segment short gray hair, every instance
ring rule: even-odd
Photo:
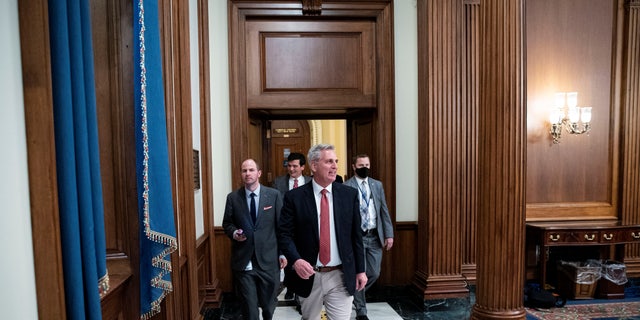
[[[321,154],[322,151],[329,150],[335,150],[335,149],[334,145],[328,144],[316,144],[310,148],[308,153],[307,158],[309,162],[316,162],[320,160]]]

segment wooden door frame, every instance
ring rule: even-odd
[[[303,8],[310,9],[303,4],[309,1],[268,1],[252,2],[237,0],[229,0],[229,44],[230,72],[231,166],[232,172],[239,172],[242,161],[249,156],[247,148],[248,141],[249,112],[247,102],[246,58],[245,51],[245,26],[248,18],[259,17],[263,19],[289,17],[304,19],[309,14],[320,13],[309,17],[320,21],[326,17],[337,18],[371,19],[375,21],[376,41],[376,54],[379,58],[376,63],[377,81],[375,107],[373,118],[373,132],[371,144],[375,149],[371,156],[371,160],[379,170],[378,176],[385,186],[389,208],[395,208],[396,183],[395,178],[395,155],[395,142],[394,65],[393,28],[393,1],[362,1],[346,3],[342,1],[313,1],[321,4],[303,13]],[[347,108],[337,111],[337,118],[343,118],[353,110]],[[291,117],[300,111],[291,110]],[[392,212],[392,220],[395,220],[395,212]],[[328,113],[321,114],[326,118]]]
[[[26,128],[29,176],[29,189],[36,291],[38,304],[38,314],[40,319],[66,319],[59,218],[57,180],[53,118],[53,107],[48,16],[48,5],[46,0],[34,0],[32,1],[18,1],[23,82],[25,124]]]

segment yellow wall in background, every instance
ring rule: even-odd
[[[310,120],[311,140],[311,146],[320,143],[325,143],[334,145],[336,149],[336,153],[338,160],[338,174],[344,176],[348,171],[350,167],[349,165],[350,161],[347,157],[346,134],[346,120]]]

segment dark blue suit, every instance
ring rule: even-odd
[[[289,191],[285,195],[279,223],[279,231],[278,238],[280,249],[292,266],[299,259],[304,259],[313,266],[317,263],[319,250],[318,213],[312,183],[308,183],[300,187]],[[349,294],[354,295],[356,284],[356,274],[365,272],[365,265],[362,235],[360,224],[359,203],[357,190],[353,188],[334,182],[332,186],[333,204],[333,215],[335,223],[335,233],[340,257],[342,261],[342,270],[344,274],[344,283]],[[285,284],[297,294],[302,297],[308,297],[312,288],[314,277],[306,280],[299,277],[294,270],[288,269],[285,275]]]

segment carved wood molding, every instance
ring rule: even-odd
[[[625,256],[624,263],[624,264],[626,268],[626,274],[628,278],[635,278],[640,277],[640,258],[626,258]],[[629,245],[624,246],[628,248]]]
[[[462,274],[466,281],[470,284],[474,284],[476,283],[477,275],[477,267],[475,263],[473,264],[463,264],[462,267]]]
[[[423,301],[427,300],[453,298],[463,298],[469,295],[468,283],[462,275],[436,276],[427,274],[421,271],[417,271],[412,280],[412,286],[421,296]]]
[[[627,5],[629,8],[636,9],[640,8],[640,0],[628,0]]]
[[[322,0],[302,0],[302,12],[304,16],[317,16],[321,15],[322,11]]]

